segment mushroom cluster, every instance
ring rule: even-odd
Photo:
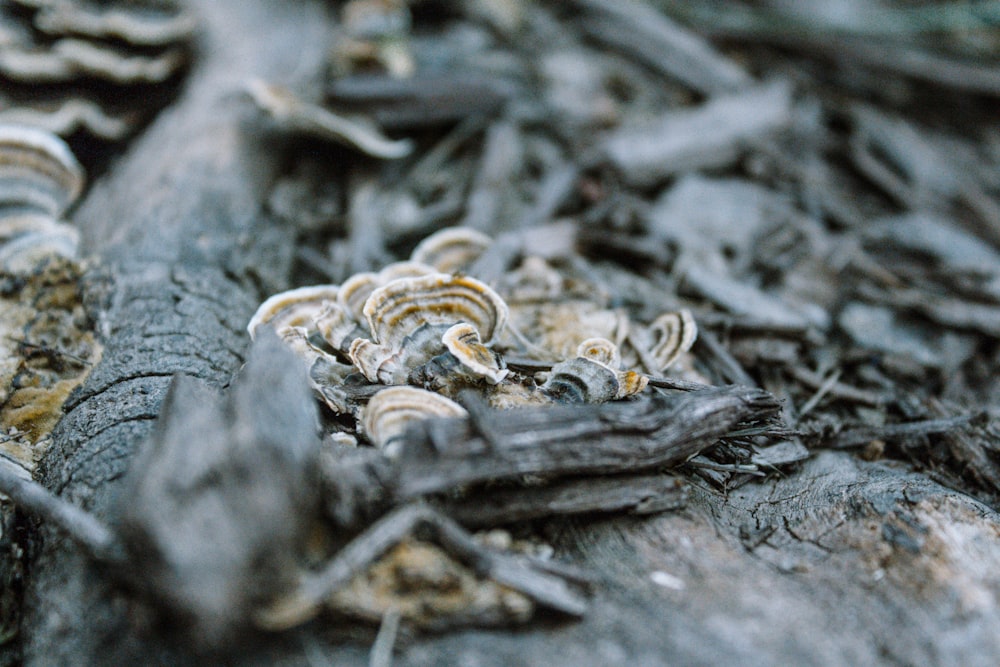
[[[567,289],[568,281],[556,268],[538,257],[529,257],[494,288],[465,273],[493,243],[488,236],[470,229],[458,227],[439,231],[418,244],[408,261],[393,263],[380,271],[355,274],[342,284],[304,287],[273,295],[262,304],[247,326],[252,338],[261,326],[269,326],[310,365],[310,380],[317,395],[334,414],[355,416],[362,435],[377,447],[386,447],[413,419],[466,414],[457,400],[463,391],[476,391],[490,407],[501,409],[550,403],[597,403],[626,398],[643,390],[649,381],[645,373],[661,374],[693,345],[697,329],[688,310],[666,313],[647,326],[632,322],[625,313],[605,307],[593,297],[594,289]]]
[[[197,25],[194,17],[169,0],[94,3],[83,0],[11,0],[7,12],[14,19],[0,24],[0,79],[6,83],[0,97],[0,121],[31,125],[65,137],[81,132],[102,141],[116,142],[128,136],[164,102],[170,86],[189,59],[188,46]]]

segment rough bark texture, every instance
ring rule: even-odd
[[[815,457],[794,474],[744,486],[727,496],[695,486],[686,510],[654,516],[553,522],[545,527],[561,556],[601,576],[593,607],[581,621],[542,619],[532,627],[511,631],[465,631],[403,641],[397,648],[398,665],[627,664],[851,665],[855,664],[994,665],[1000,652],[999,518],[992,509],[897,465],[863,462],[844,452],[828,452]],[[260,76],[277,81],[315,72],[325,47],[326,6],[318,1],[208,0],[197,4],[205,25],[199,60],[180,99],[158,119],[94,188],[75,218],[105,268],[90,289],[107,347],[102,361],[68,405],[41,477],[49,488],[113,522],[119,483],[137,446],[148,436],[172,376],[180,372],[223,386],[241,363],[247,343],[243,328],[262,294],[284,286],[293,244],[261,214],[261,193],[281,158],[247,123],[252,111],[238,93],[244,81]],[[28,580],[22,634],[25,665],[190,664],[200,660],[149,622],[143,611],[59,535],[43,528]],[[342,641],[320,620],[296,632],[263,638],[231,661],[240,664],[368,664],[368,641]]]
[[[223,385],[244,360],[245,324],[263,292],[284,286],[279,282],[289,270],[291,248],[261,214],[260,190],[269,182],[280,158],[246,122],[255,117],[241,90],[254,77],[284,78],[295,72],[316,72],[325,44],[326,8],[320,3],[264,2],[204,2],[197,8],[204,22],[197,64],[180,99],[156,121],[94,189],[75,216],[90,249],[101,259],[108,280],[95,280],[92,291],[108,353],[70,402],[44,466],[43,480],[51,489],[107,518],[122,476],[137,445],[148,436],[172,376],[179,372]],[[47,533],[26,595],[25,658],[28,664],[143,663],[147,649],[129,630],[124,602],[110,595],[105,580],[56,537]],[[267,40],[248,37],[267,34]]]

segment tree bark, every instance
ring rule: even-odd
[[[542,526],[560,556],[599,575],[592,610],[580,621],[547,618],[517,630],[471,630],[405,640],[396,649],[397,664],[553,664],[576,665],[635,664],[845,665],[852,664],[995,665],[1000,654],[1000,568],[998,516],[991,508],[898,465],[865,462],[843,452],[825,452],[790,474],[747,485],[727,495],[694,485],[686,509],[654,516],[549,521]],[[137,447],[148,437],[173,374],[183,373],[223,386],[241,364],[249,340],[243,327],[264,295],[288,286],[294,239],[262,214],[262,194],[282,165],[281,148],[261,134],[240,86],[256,77],[292,84],[317,73],[326,48],[327,6],[318,0],[203,0],[196,7],[204,21],[198,58],[183,93],[92,189],[74,218],[100,263],[87,288],[105,346],[104,358],[69,402],[41,471],[47,487],[115,525],[121,480]],[[66,540],[42,526],[27,581],[21,634],[25,665],[186,664],[221,660],[199,656],[148,621],[150,617]],[[368,664],[368,640],[345,641],[321,619],[296,631],[262,637],[225,661],[235,664]]]

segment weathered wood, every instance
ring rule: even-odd
[[[255,606],[287,589],[297,577],[297,554],[314,525],[320,504],[317,467],[321,444],[316,432],[316,411],[306,381],[306,367],[269,331],[258,334],[248,362],[224,396],[189,376],[178,376],[171,385],[156,431],[135,457],[121,500],[119,533],[129,560],[117,563],[118,575],[146,598],[155,613],[170,615],[189,641],[200,647],[216,647],[241,639],[252,625]]]
[[[583,406],[564,406],[519,410],[509,413],[489,413],[470,419],[430,420],[412,425],[401,442],[397,458],[399,470],[395,491],[401,499],[479,482],[508,479],[524,475],[605,474],[679,464],[742,425],[764,422],[773,417],[779,406],[772,396],[760,390],[743,386],[710,389],[669,397],[657,394],[636,401]]]
[[[402,538],[421,529],[433,532],[435,539],[474,569],[478,574],[494,579],[501,584],[522,592],[551,609],[576,616],[584,615],[588,606],[587,597],[572,582],[555,573],[570,571],[557,565],[511,555],[493,552],[480,546],[454,521],[421,504],[411,504],[400,508],[381,518],[342,550],[321,570],[304,577],[293,597],[296,606],[308,608],[318,607],[335,591],[346,584]]]
[[[701,168],[729,166],[738,159],[749,142],[792,124],[792,109],[791,90],[785,82],[776,82],[743,89],[738,92],[716,96],[695,108],[665,112],[656,122],[641,126],[618,128],[603,141],[602,152],[623,174],[629,182],[647,186],[654,184],[671,175]]]
[[[582,21],[585,32],[595,39],[625,52],[700,92],[708,94],[731,90],[749,85],[753,82],[752,76],[738,64],[717,53],[708,42],[669,19],[644,2],[612,2],[605,0],[576,0],[575,4],[585,11],[585,16]]]
[[[546,617],[521,630],[460,631],[438,636],[401,636],[395,650],[398,664],[665,664],[962,664],[992,666],[1000,652],[1000,613],[995,602],[1000,545],[996,511],[901,464],[864,462],[845,452],[825,452],[802,464],[800,470],[722,492],[692,482],[686,509],[651,517],[557,520],[538,524],[561,558],[596,573],[600,579],[591,609],[580,621]],[[261,132],[239,90],[250,77],[285,80],[318,72],[326,45],[326,4],[316,0],[206,0],[197,4],[205,20],[199,60],[182,95],[94,188],[75,219],[105,267],[93,276],[87,290],[107,347],[104,358],[70,402],[42,470],[45,485],[117,527],[123,477],[138,446],[149,437],[171,377],[179,372],[222,386],[244,360],[245,322],[262,296],[286,285],[294,242],[260,212],[267,188],[282,162],[281,145]],[[350,635],[338,619],[323,617],[297,631],[249,637],[241,650],[222,656],[199,656],[167,626],[153,624],[142,605],[56,532],[42,528],[28,575],[22,636],[23,663],[39,664],[367,664],[370,635]],[[760,368],[743,368],[717,337],[707,336],[695,351],[719,375],[754,382]],[[966,466],[989,458],[991,451],[978,445],[960,460]],[[477,130],[473,122],[455,135],[459,144]],[[487,451],[490,437],[466,432]],[[870,378],[882,372],[865,357]],[[627,196],[602,202],[607,212]],[[804,332],[802,323],[774,330]],[[697,389],[671,380],[671,388]]]
[[[649,514],[682,508],[687,502],[687,485],[679,478],[657,474],[589,477],[568,480],[546,485],[487,490],[468,494],[453,500],[444,501],[438,504],[447,515],[468,526],[490,526],[533,519],[580,514],[597,514],[623,512],[634,514]]]
[[[257,130],[256,113],[241,90],[253,78],[280,78],[317,72],[326,47],[326,9],[318,2],[290,4],[265,2],[207,2],[196,8],[203,22],[198,51],[202,54],[176,104],[160,116],[108,175],[96,184],[74,218],[89,249],[101,258],[107,279],[92,280],[89,291],[106,345],[104,357],[69,403],[43,467],[43,480],[48,487],[106,519],[121,489],[119,482],[134,450],[149,435],[172,375],[182,372],[217,385],[227,382],[243,360],[245,326],[261,295],[285,285],[292,248],[262,212],[261,194],[280,165],[281,151]],[[26,664],[156,663],[159,649],[137,638],[109,584],[66,541],[47,531],[26,590],[22,635]],[[268,39],[230,39],[235,35],[268,34]]]

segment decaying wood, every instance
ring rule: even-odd
[[[116,534],[91,515],[49,493],[36,483],[5,473],[0,480],[14,502],[69,534],[123,591],[159,618],[174,625],[180,637],[201,650],[223,650],[260,628],[283,629],[297,625],[319,612],[335,595],[405,540],[430,539],[481,577],[525,596],[529,602],[566,614],[581,615],[588,605],[581,575],[568,566],[498,552],[478,544],[459,524],[429,506],[415,502],[392,511],[368,526],[339,522],[329,540],[342,545],[321,568],[309,568],[303,557],[323,522],[318,465],[322,447],[316,433],[316,416],[306,380],[306,369],[274,334],[259,333],[247,364],[223,397],[199,381],[179,375],[172,384],[155,433],[137,456],[120,502],[121,522]],[[339,497],[338,502],[364,503],[369,491],[359,488],[351,498]],[[325,472],[338,480],[350,473],[349,463]],[[355,516],[368,519],[383,509],[380,503]],[[590,505],[577,503],[576,513],[594,507]],[[647,498],[648,509],[655,509],[657,500]],[[335,519],[345,509],[333,506]]]
[[[994,64],[977,62],[971,58],[939,53],[905,40],[907,36],[931,32],[933,25],[977,27],[988,17],[978,14],[978,8],[970,6],[932,4],[919,7],[878,7],[851,17],[840,23],[821,8],[821,3],[808,3],[794,13],[775,8],[751,8],[740,3],[726,2],[703,6],[669,0],[658,0],[694,23],[703,31],[714,36],[727,35],[766,42],[821,55],[836,63],[858,63],[887,74],[903,75],[945,87],[989,95],[1000,94],[1000,74]],[[880,79],[872,78],[869,85],[878,86]]]
[[[743,425],[750,425],[771,418],[779,406],[768,393],[751,388],[734,387],[693,392],[674,397],[656,395],[629,403],[613,403],[595,406],[519,410],[513,414],[488,412],[467,420],[430,420],[414,425],[401,444],[398,455],[399,469],[396,492],[402,498],[431,493],[466,484],[530,475],[587,473],[594,474],[676,465]]]
[[[710,44],[699,36],[688,31],[644,3],[618,3],[605,0],[576,0],[575,4],[587,12],[582,20],[585,32],[599,41],[634,55],[638,59],[685,83],[693,89],[706,94],[740,88],[752,82],[751,76],[732,60],[718,55]]]
[[[587,477],[538,486],[520,487],[467,494],[455,500],[443,502],[442,508],[445,513],[466,526],[488,526],[540,518],[578,514],[626,512],[632,514],[650,514],[684,507],[688,495],[686,485],[681,479],[661,474],[655,475]]]
[[[332,82],[327,92],[331,102],[338,107],[361,110],[381,127],[389,129],[410,128],[458,121],[474,116],[493,114],[512,94],[511,85],[491,77],[455,75],[402,80],[379,77],[345,79]]]
[[[861,446],[877,440],[885,441],[894,440],[911,436],[941,433],[946,433],[962,427],[977,419],[981,421],[984,415],[970,415],[934,420],[928,420],[877,427],[866,426],[860,427],[852,427],[848,425],[838,425],[830,435],[818,435],[827,446],[840,449]]]
[[[315,432],[315,414],[304,378],[306,372],[274,336],[255,347],[240,376],[223,398],[200,381],[180,375],[172,384],[155,432],[137,456],[123,492],[119,533],[130,560],[117,564],[120,575],[157,606],[166,608],[195,641],[209,647],[231,640],[234,633],[247,632],[255,606],[290,585],[298,550],[312,526],[319,501],[317,467],[319,440]]]
[[[246,11],[231,16],[231,6],[210,3],[198,9],[204,23],[202,37],[215,55],[196,66],[178,103],[141,138],[107,180],[97,184],[75,217],[91,250],[101,257],[110,280],[95,280],[89,295],[102,307],[107,355],[68,404],[42,477],[48,487],[105,519],[121,487],[119,481],[135,448],[149,435],[172,375],[182,372],[217,384],[226,383],[243,360],[243,327],[256,306],[258,285],[280,285],[291,258],[290,250],[277,243],[278,235],[261,212],[260,188],[272,180],[279,156],[249,138],[250,107],[241,90],[247,80],[295,71],[314,72],[324,47],[324,10],[316,3],[299,4],[292,12],[276,12],[266,3],[242,6]],[[155,662],[156,650],[124,631],[122,609],[115,611],[114,594],[89,565],[54,534],[49,535],[34,566],[26,596],[22,635],[27,663]],[[264,43],[220,39],[229,32],[249,34],[259,30],[271,35]],[[81,631],[67,637],[67,622]]]
[[[996,441],[997,275],[996,235],[977,228],[996,211],[998,154],[993,127],[975,135],[918,119],[899,127],[883,120],[916,114],[902,95],[891,113],[884,98],[916,81],[995,95],[995,69],[900,42],[884,54],[866,40],[845,52],[838,36],[777,37],[695,22],[697,33],[728,35],[727,49],[760,42],[790,45],[902,79],[859,79],[862,91],[879,81],[876,117],[811,88],[808,66],[769,82],[774,55],[749,47],[734,59],[641,2],[575,2],[576,18],[550,3],[516,3],[512,23],[490,2],[455,3],[494,16],[471,43],[546,50],[547,76],[523,55],[500,61],[517,85],[498,77],[475,103],[431,85],[405,115],[395,106],[411,92],[384,79],[365,90],[321,81],[333,5],[321,1],[215,0],[192,3],[201,18],[198,53],[183,92],[99,179],[74,217],[97,260],[85,289],[105,347],[105,356],[68,402],[37,479],[113,531],[184,523],[185,488],[165,476],[150,480],[150,497],[130,508],[128,477],[142,443],[151,443],[172,376],[214,398],[191,399],[187,438],[232,439],[239,427],[205,415],[228,404],[217,394],[245,360],[245,323],[262,298],[297,281],[295,258],[309,257],[313,273],[335,279],[396,256],[418,234],[460,219],[501,236],[489,270],[499,276],[546,239],[558,239],[548,258],[607,288],[620,305],[652,317],[679,302],[693,307],[703,335],[675,377],[655,379],[641,400],[574,411],[568,408],[505,421],[474,410],[472,420],[427,424],[410,432],[396,464],[369,450],[328,450],[315,464],[319,508],[338,524],[375,519],[403,497],[432,494],[385,517],[393,535],[419,524],[498,579],[534,590],[574,616],[581,612],[572,569],[485,556],[460,527],[426,511],[436,506],[469,526],[532,519],[530,530],[551,543],[557,559],[595,575],[594,596],[582,618],[542,614],[526,628],[398,635],[394,650],[381,642],[373,660],[398,664],[959,664],[993,666],[1000,651]],[[9,518],[2,523],[30,535],[20,636],[3,658],[26,664],[368,664],[372,634],[327,614],[293,631],[243,634],[223,655],[200,654],[171,617],[148,611],[155,594],[126,586],[51,525]],[[455,129],[418,138],[414,162],[377,167],[326,145],[282,138],[258,116],[244,90],[255,79],[328,94],[396,127],[436,128],[444,119],[465,118]],[[312,179],[332,181],[335,204],[324,214],[267,204],[276,182],[309,161],[322,166]],[[568,62],[581,62],[597,108],[580,108],[580,97],[532,87]],[[785,412],[802,431],[764,442],[767,431],[737,423],[774,412],[773,394],[785,399]],[[692,192],[723,193],[729,211],[706,241]],[[363,559],[350,550],[310,595],[319,597]],[[263,410],[248,421],[247,442],[281,440]],[[262,522],[256,540],[273,531],[275,551],[303,526]],[[699,454],[681,489],[658,469]],[[386,223],[387,201],[410,196],[416,214]],[[135,540],[146,556],[171,543],[166,533]],[[301,233],[331,242],[332,252],[294,246]],[[549,237],[532,226],[557,216],[574,219]],[[148,570],[161,593],[174,585],[152,565]],[[176,594],[212,597],[191,579]],[[420,114],[441,95],[448,113]],[[284,385],[254,387],[261,402]],[[711,388],[726,381],[769,390]],[[946,156],[941,172],[920,159]],[[541,518],[585,509],[585,518]],[[546,432],[561,436],[532,452]],[[515,359],[527,373],[548,368]],[[322,236],[323,219],[341,235]],[[553,465],[569,478],[548,479]],[[705,96],[690,100],[673,86]]]
[[[573,572],[574,577],[561,576],[572,572],[571,568],[561,567],[557,564],[498,553],[482,548],[455,522],[425,506],[414,504],[399,508],[374,523],[340,552],[322,569],[305,577],[292,595],[293,605],[307,608],[318,607],[335,591],[349,582],[404,536],[420,531],[433,531],[433,539],[464,561],[476,572],[514,590],[523,592],[549,608],[575,616],[583,615],[589,606],[586,596],[574,585],[586,581],[586,576]]]
[[[713,98],[696,109],[668,112],[655,123],[647,127],[624,127],[609,136],[603,148],[604,153],[629,181],[648,186],[671,175],[703,168],[722,167],[737,161],[748,141],[759,138],[788,124],[792,113],[790,91],[785,83],[771,83],[743,89],[739,92]]]

